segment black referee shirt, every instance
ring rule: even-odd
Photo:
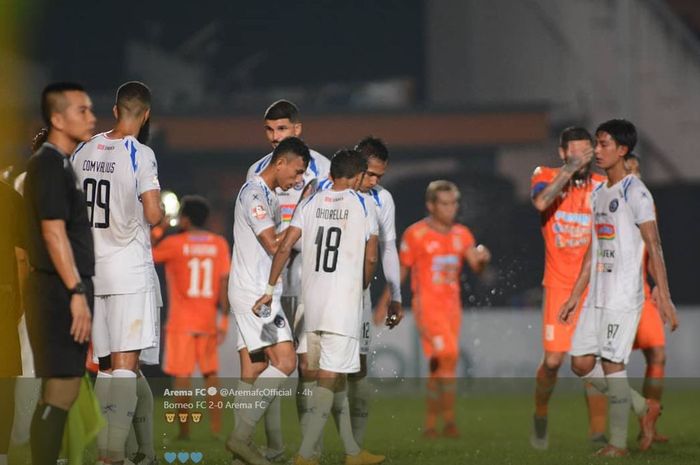
[[[76,178],[68,157],[63,154],[53,145],[46,143],[29,159],[25,181],[24,194],[27,216],[28,227],[27,231],[29,260],[31,265],[38,270],[50,273],[56,273],[41,232],[41,220],[64,220],[68,236],[79,273],[82,277],[90,277],[94,275],[94,251],[91,227],[88,218],[85,195]]]

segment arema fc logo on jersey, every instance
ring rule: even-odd
[[[273,321],[276,327],[277,326],[279,328],[284,328],[285,326],[285,320],[283,316],[278,314],[279,315],[276,315]]]
[[[298,191],[302,190],[304,186],[304,182],[303,180],[298,183],[294,185],[294,189]]]
[[[619,203],[618,199],[614,199],[610,202],[609,206],[609,210],[612,214],[613,213],[618,209]]]

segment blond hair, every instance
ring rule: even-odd
[[[452,182],[445,180],[436,180],[429,183],[426,190],[426,202],[435,202],[437,199],[437,192],[454,192],[459,200],[461,194],[457,186]]]

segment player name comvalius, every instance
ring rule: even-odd
[[[115,162],[95,161],[89,160],[85,160],[82,165],[82,171],[90,171],[102,173],[113,173],[115,168]]]
[[[349,214],[349,209],[331,209],[317,208],[316,213],[316,218],[331,220],[343,220],[348,218]]]

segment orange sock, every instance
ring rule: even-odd
[[[437,418],[441,410],[440,393],[440,384],[438,379],[432,374],[431,374],[428,380],[427,387],[427,409],[425,425],[425,429],[427,430],[436,428]]]
[[[607,414],[608,400],[607,395],[601,393],[593,387],[590,383],[586,382],[585,385],[586,398],[589,416],[589,436],[595,436],[605,434],[607,421]]]
[[[454,409],[456,397],[457,384],[455,378],[441,378],[441,385],[442,389],[441,402],[442,412],[443,418],[446,424],[455,423],[455,413]]]
[[[536,373],[535,404],[535,415],[538,417],[546,417],[548,412],[548,403],[557,381],[557,372],[555,371],[548,370],[542,365],[540,365]]]
[[[658,364],[649,364],[647,366],[643,388],[643,396],[646,398],[660,401],[662,396],[663,390],[664,371],[665,371],[664,365]]]

